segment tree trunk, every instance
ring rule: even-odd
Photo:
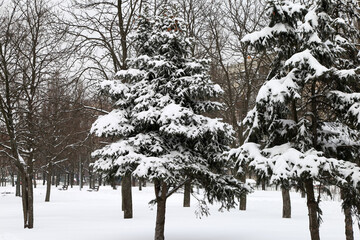
[[[183,207],[190,207],[191,195],[191,181],[187,181],[184,185],[184,192]]]
[[[140,177],[138,182],[139,184],[138,188],[139,186],[139,191],[142,191],[142,180]]]
[[[70,182],[71,188],[73,188],[74,182],[74,174],[72,171],[70,174]]]
[[[110,180],[110,184],[114,191],[115,190],[117,189],[116,184],[116,178],[114,177],[113,176]]]
[[[156,228],[155,226],[155,235],[154,239],[157,240],[163,240],[165,239],[164,235],[165,219],[166,207],[166,203],[167,197],[166,199],[167,189],[167,184],[163,182],[159,182],[155,183],[155,191],[157,203]]]
[[[31,174],[27,173],[24,173],[22,177],[22,198],[23,208],[24,224],[24,228],[28,228],[32,230],[34,222],[33,209],[33,187],[31,178]]]
[[[244,211],[246,210],[247,198],[246,194],[241,194],[240,199],[239,210]],[[241,174],[240,179],[241,182],[246,183],[246,172],[245,172]]]
[[[47,177],[45,169],[43,172],[43,185],[47,184],[46,183],[46,179]]]
[[[136,187],[136,178],[134,176],[132,179],[132,186],[135,187]]]
[[[60,184],[61,177],[60,172],[57,171],[56,180],[56,186],[57,188]]]
[[[78,182],[80,190],[83,188],[83,170],[82,172],[83,168],[82,170],[83,167],[81,155],[79,155],[79,169],[78,178]]]
[[[124,213],[124,218],[126,219],[133,218],[132,199],[131,175],[132,174],[128,173],[124,175],[122,179],[122,188],[121,186],[122,194],[122,206]]]
[[[354,240],[353,229],[353,224],[351,212],[351,208],[347,207],[346,206],[344,210],[345,220],[345,230],[346,240]]]
[[[102,184],[102,175],[99,175],[98,181],[98,185],[101,186]]]
[[[54,184],[55,186],[56,181],[55,180],[55,174],[52,174],[52,182],[51,180],[53,186]]]
[[[49,202],[50,200],[51,184],[52,168],[52,163],[49,163],[48,167],[47,168],[47,172],[46,177],[47,175],[46,183],[47,181],[46,187],[47,185],[46,192],[45,202]]]
[[[282,194],[283,204],[283,208],[282,217],[285,218],[291,218],[291,202],[289,190],[285,187],[281,186]]]
[[[262,190],[265,191],[266,189],[266,182],[264,178],[262,181]]]
[[[33,185],[35,189],[37,187],[36,178],[36,173],[35,176],[33,178]]]
[[[17,173],[16,188],[16,192],[15,196],[19,196],[20,198],[21,194],[21,186],[20,182],[21,184],[21,179],[20,172]]]
[[[15,186],[14,173],[11,173],[11,182],[13,188]]]
[[[301,192],[301,198],[305,198],[306,196],[306,192],[304,190],[300,190]]]
[[[346,240],[354,240],[353,227],[353,222],[352,218],[351,207],[345,205],[343,211],[344,209],[345,221],[345,230]],[[342,189],[341,192],[341,198],[344,199],[344,193]]]
[[[318,203],[315,199],[314,189],[313,184],[313,180],[308,178],[305,182],[305,186],[307,197],[307,202],[309,221],[309,227],[311,238],[311,240],[320,240],[319,231],[318,212]]]
[[[5,174],[4,173],[3,169],[1,169],[1,179],[0,183],[1,181],[1,186],[6,186]]]
[[[93,183],[93,173],[92,175],[91,171],[89,171],[89,187],[90,189],[94,188]]]

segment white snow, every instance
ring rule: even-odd
[[[256,171],[271,177],[270,179],[270,183],[277,183],[282,179],[296,179],[302,176],[303,173],[307,173],[314,179],[319,178],[321,172],[326,172],[335,178],[339,184],[345,184],[352,185],[355,189],[360,182],[360,167],[353,163],[337,159],[324,157],[322,152],[311,149],[303,153],[292,147],[290,143],[285,144],[269,148],[261,149],[259,145],[254,143],[249,142],[236,149],[232,149],[229,153],[229,158],[235,158],[239,167],[247,163]]]
[[[245,37],[241,39],[241,42],[248,42],[252,44],[260,40],[265,44],[266,44],[268,38],[270,38],[275,34],[277,34],[287,32],[289,31],[289,27],[284,24],[280,23],[276,24],[272,27],[264,27],[262,30],[251,33],[244,36]]]
[[[307,63],[309,66],[310,67],[315,70],[314,78],[315,77],[321,76],[324,72],[330,70],[318,62],[319,61],[314,57],[309,49],[307,49],[303,51],[295,54],[285,62],[285,66],[294,65],[295,65],[298,63],[303,64]]]
[[[305,17],[305,21],[309,22],[307,21],[311,22],[311,24],[315,27],[319,26],[318,25],[318,19],[319,21],[317,14],[315,10],[314,9],[309,11],[308,12]]]
[[[14,188],[8,187],[0,187],[0,240],[23,240],[27,239],[34,240],[101,240],[146,240],[153,239],[155,224],[156,207],[150,208],[148,202],[154,198],[153,187],[148,185],[141,193],[137,188],[133,188],[134,219],[126,219],[122,218],[121,203],[121,189],[113,190],[108,187],[100,187],[99,192],[88,192],[86,186],[81,192],[77,186],[66,191],[59,191],[56,187],[52,189],[51,203],[44,203],[45,188],[41,184],[35,190],[35,228],[31,230],[23,229],[21,205],[21,198],[4,192],[14,192]],[[234,209],[229,212],[217,212],[218,206],[210,206],[210,216],[199,219],[193,214],[196,208],[195,199],[191,199],[192,208],[182,208],[182,194],[177,193],[169,198],[167,205],[165,232],[165,238],[169,240],[236,240],[240,239],[249,240],[262,240],[266,239],[287,240],[309,240],[308,221],[306,200],[301,198],[299,193],[291,192],[292,212],[292,219],[281,219],[282,208],[281,191],[256,191],[248,197],[248,206],[247,211],[241,211]],[[340,202],[336,201],[328,201],[324,199],[321,203],[324,223],[320,227],[321,240],[338,240],[345,239],[344,230],[344,217],[341,211]],[[360,238],[359,230],[355,221],[354,226],[355,240]]]
[[[107,137],[108,136],[117,135],[121,134],[122,135],[126,135],[133,131],[134,129],[133,125],[128,124],[128,121],[126,117],[127,113],[123,110],[120,110],[116,109],[105,115],[99,116],[98,118],[93,124],[91,128],[90,133],[93,133],[100,137],[103,136]]]
[[[292,94],[294,94],[295,99],[301,96],[297,93],[298,85],[293,81],[294,76],[292,75],[294,75],[293,71],[291,71],[284,77],[280,79],[274,78],[266,82],[260,89],[256,98],[256,102],[258,102],[262,100],[266,101],[270,100],[274,102],[284,102],[286,97],[288,97]]]
[[[104,80],[99,83],[100,90],[101,89],[105,90],[109,92],[109,94],[113,95],[118,94],[123,94],[129,90],[126,84],[121,83],[121,81],[115,80]]]
[[[125,70],[121,70],[116,73],[116,76],[123,77],[129,76],[134,77],[142,76],[147,72],[137,69],[129,69]]]

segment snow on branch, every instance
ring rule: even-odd
[[[105,115],[99,116],[98,118],[93,124],[91,128],[90,133],[94,134],[99,137],[104,136],[122,135],[125,136],[130,134],[134,129],[134,127],[130,125],[128,120],[126,116],[127,115],[126,111],[117,109],[114,110]]]
[[[309,49],[307,49],[303,51],[295,54],[285,62],[285,66],[296,66],[300,64],[303,65],[307,65],[314,70],[315,70],[313,77],[317,77],[322,75],[326,72],[330,70],[324,66],[314,57]]]
[[[299,179],[305,176],[320,180],[323,176],[327,176],[333,179],[337,185],[349,184],[358,189],[360,182],[360,167],[353,163],[324,156],[323,152],[311,149],[303,153],[292,147],[290,143],[288,143],[269,148],[265,148],[261,150],[259,144],[250,143],[246,143],[238,149],[232,149],[229,153],[229,158],[235,159],[237,165],[240,166],[247,164],[259,175],[264,175],[269,178],[271,183],[278,183],[283,180],[292,180]]]
[[[276,24],[272,27],[266,27],[259,31],[254,32],[246,35],[241,39],[241,42],[246,43],[255,44],[256,42],[260,42],[261,44],[266,45],[268,44],[268,40],[271,39],[276,35],[280,33],[285,33],[289,31],[290,29],[288,26],[282,23],[277,23],[279,24]]]

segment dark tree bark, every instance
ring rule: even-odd
[[[353,222],[351,212],[351,208],[347,207],[346,206],[344,210],[345,220],[345,230],[346,240],[354,240],[353,227]]]
[[[156,225],[155,230],[155,235],[154,239],[157,240],[163,240],[165,239],[164,234],[165,221],[166,205],[167,195],[166,197],[167,191],[167,184],[164,182],[155,182],[155,190],[157,205]]]
[[[136,178],[134,177],[132,177],[132,187],[136,187]]]
[[[303,190],[301,190],[301,198],[305,198],[306,196],[306,192]]]
[[[5,174],[4,173],[3,169],[1,169],[1,186],[6,186]]]
[[[262,183],[262,190],[265,191],[266,189],[266,181],[263,179],[261,183]]]
[[[131,175],[132,174],[128,173],[122,178],[122,188],[121,186],[122,194],[122,206],[124,213],[124,218],[126,219],[133,218],[132,199],[132,194],[131,179]]]
[[[74,173],[73,170],[70,174],[70,182],[71,188],[73,188],[74,182]]]
[[[117,189],[116,184],[116,178],[114,177],[113,176],[110,180],[110,184],[114,191],[115,190]]]
[[[191,197],[191,181],[187,181],[184,185],[184,192],[183,207],[190,207]]]
[[[15,186],[14,173],[11,173],[11,182],[13,188]]]
[[[21,194],[21,184],[20,186],[21,179],[20,172],[17,173],[16,187],[16,191],[15,196],[19,196],[20,198]]]
[[[98,179],[98,183],[100,187],[102,184],[102,176],[100,175]]]
[[[53,186],[54,184],[55,186],[56,181],[55,180],[55,174],[52,174],[52,182],[51,180]]]
[[[354,240],[353,225],[352,214],[351,207],[345,205],[343,211],[344,209],[345,223],[345,232],[346,240]],[[345,191],[341,190],[341,198],[344,199],[344,192]]]
[[[305,188],[307,196],[307,202],[309,221],[309,227],[311,238],[311,240],[320,240],[319,230],[318,213],[318,203],[315,198],[314,190],[313,181],[312,179],[307,179],[305,182]]]
[[[24,224],[24,228],[27,228],[32,229],[34,224],[33,207],[33,192],[31,176],[32,175],[25,172],[22,177],[22,200],[23,206]]]
[[[50,200],[51,184],[52,168],[52,163],[50,162],[47,168],[47,172],[46,176],[47,176],[46,180],[47,184],[46,187],[47,185],[46,191],[45,202],[49,202]]]
[[[91,171],[89,171],[89,187],[90,189],[94,188],[93,183],[93,173],[92,175]]]
[[[139,184],[138,188],[139,186],[139,191],[142,191],[142,180],[143,179],[139,178]]]
[[[283,208],[282,217],[285,218],[291,218],[291,202],[289,190],[285,187],[281,186],[282,194],[283,204]]]
[[[56,186],[57,188],[60,184],[61,177],[60,172],[57,172],[56,179]]]
[[[35,189],[37,186],[36,179],[35,175],[33,179],[33,185]]]
[[[43,172],[43,185],[47,184],[46,183],[46,179],[47,177],[45,169]]]
[[[247,194],[242,194],[240,197],[239,211],[240,210],[244,211],[246,210],[247,198]],[[241,182],[245,183],[246,181],[246,173],[244,172],[245,173],[241,174],[240,178]]]

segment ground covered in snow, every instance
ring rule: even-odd
[[[35,228],[31,230],[22,228],[22,222],[21,199],[13,194],[15,189],[11,187],[0,187],[0,240],[101,240],[148,240],[153,239],[156,209],[149,207],[148,202],[153,199],[153,187],[146,187],[140,192],[137,188],[133,188],[134,212],[134,218],[126,220],[122,218],[120,188],[113,190],[109,187],[100,187],[99,192],[89,192],[86,187],[80,192],[78,187],[65,191],[61,191],[56,188],[52,189],[51,203],[44,203],[45,189],[42,185],[35,189]],[[192,208],[182,208],[182,194],[178,193],[169,198],[167,208],[165,235],[166,240],[261,240],[269,239],[284,240],[304,240],[309,239],[307,212],[305,199],[302,199],[298,193],[291,192],[292,208],[292,219],[281,219],[281,213],[282,209],[281,192],[273,191],[256,191],[248,197],[248,209],[245,213],[235,209],[228,212],[217,212],[217,206],[210,206],[211,215],[200,219],[195,216],[195,200],[192,199]],[[343,216],[340,207],[340,201],[323,201],[321,204],[324,222],[321,226],[321,240],[338,240],[345,239]],[[355,239],[360,239],[359,228],[354,223]]]

